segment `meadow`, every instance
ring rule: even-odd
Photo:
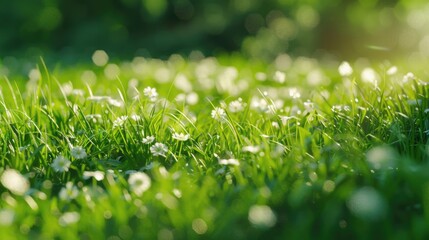
[[[429,237],[429,148],[427,144],[429,131],[429,88],[423,71],[418,72],[387,62],[356,61],[352,63],[281,55],[270,64],[235,56],[204,57],[196,53],[188,58],[175,54],[166,60],[139,57],[123,61],[110,60],[106,52],[99,50],[92,55],[93,64],[59,68],[48,68],[42,60],[24,76],[3,77],[0,81],[0,239],[340,239],[424,239]]]

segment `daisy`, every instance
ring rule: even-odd
[[[75,147],[72,147],[71,150],[71,154],[74,158],[79,159],[83,159],[87,157],[87,153],[86,153],[85,149],[79,146]]]
[[[243,103],[241,98],[240,98],[237,100],[233,101],[229,103],[228,108],[229,106],[229,111],[233,113],[235,113],[243,111],[246,104]]]
[[[276,71],[274,74],[273,79],[275,81],[282,84],[283,83],[285,82],[286,78],[286,77],[285,73],[280,71]]]
[[[79,192],[78,188],[71,182],[67,182],[65,187],[62,188],[59,193],[59,197],[60,199],[65,201],[69,201],[76,198],[78,196]]]
[[[154,136],[146,136],[148,137],[144,137],[142,140],[143,144],[149,144],[153,142],[154,142],[155,138]]]
[[[213,111],[212,109],[211,116],[212,118],[220,122],[225,122],[226,120],[226,113],[224,109],[219,107],[216,107]]]
[[[165,144],[157,142],[158,143],[156,143],[150,147],[150,150],[154,157],[155,156],[161,156],[165,157],[165,155],[168,151],[168,147]]]
[[[17,195],[24,195],[28,190],[30,186],[28,179],[24,177],[21,173],[16,170],[12,169],[6,169],[1,176],[0,180],[3,186],[13,193]]]
[[[353,72],[353,70],[351,66],[348,62],[344,61],[339,65],[339,66],[338,70],[341,76],[346,77],[350,76]]]
[[[116,127],[121,126],[125,123],[128,118],[128,116],[121,116],[117,118],[113,123],[113,127]]]
[[[140,196],[151,187],[151,181],[150,177],[146,174],[142,172],[134,172],[136,173],[131,173],[129,178],[128,179],[128,183],[130,187],[130,190],[136,194],[136,195]]]
[[[239,160],[231,158],[232,159],[221,159],[219,160],[219,164],[224,165],[231,165],[238,166],[240,165]]]
[[[71,163],[68,159],[61,155],[59,155],[54,159],[52,165],[51,163],[51,167],[55,170],[53,171],[60,172],[66,172],[68,171],[71,164]]]
[[[84,171],[83,174],[83,179],[87,180],[88,179],[92,177],[93,178],[97,181],[100,181],[104,179],[105,173],[101,171]]]
[[[151,100],[149,101],[155,102],[157,100],[158,94],[156,88],[148,87],[146,87],[143,91],[144,96],[145,96]]]
[[[179,141],[186,141],[188,140],[190,136],[189,134],[178,133],[174,132],[176,133],[173,133],[172,138],[175,139]]]

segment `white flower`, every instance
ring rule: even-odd
[[[249,210],[248,216],[248,220],[254,225],[257,227],[266,228],[272,227],[276,224],[277,219],[274,213],[270,207],[265,205],[253,205]]]
[[[144,137],[142,140],[143,144],[149,144],[153,142],[154,142],[155,138],[154,136],[146,136],[148,137]]]
[[[3,172],[3,173],[0,180],[3,186],[13,193],[17,195],[24,195],[28,190],[30,186],[30,184],[27,178],[26,178],[22,175],[16,170],[12,169],[8,169]]]
[[[52,165],[51,163],[51,167],[55,170],[53,171],[60,172],[66,172],[68,171],[71,164],[71,163],[68,159],[61,155],[59,155],[54,159]]]
[[[117,127],[121,126],[125,123],[128,118],[128,116],[121,116],[117,118],[113,123],[113,127]]]
[[[395,150],[389,147],[385,146],[378,146],[369,150],[366,154],[366,158],[371,168],[376,170],[393,168],[394,167],[396,163],[397,157]]]
[[[276,71],[274,74],[273,79],[275,81],[282,84],[283,83],[285,82],[286,77],[285,73],[280,71]]]
[[[136,121],[140,121],[141,120],[141,116],[140,116],[136,114],[133,114],[129,117],[133,120]]]
[[[259,81],[265,81],[267,77],[265,73],[261,72],[257,72],[255,75],[255,79]]]
[[[303,103],[305,108],[307,112],[310,112],[314,110],[314,103],[308,100],[309,101],[307,101]]]
[[[367,221],[373,221],[378,220],[384,216],[386,212],[386,203],[384,199],[380,193],[371,187],[362,187],[354,192],[349,199],[347,203],[348,208],[350,209],[351,213],[360,218]]]
[[[65,212],[58,220],[59,224],[64,227],[71,224],[76,223],[80,220],[80,214],[77,212]]]
[[[85,117],[88,121],[92,121],[93,123],[102,122],[102,116],[99,114],[88,114],[90,115],[86,115]]]
[[[165,157],[165,155],[168,151],[168,147],[165,144],[157,142],[158,143],[156,143],[150,147],[150,150],[154,157],[155,156],[161,156]]]
[[[226,115],[227,117],[225,110],[223,108],[217,107],[213,110],[212,109],[211,116],[212,118],[220,122],[225,122],[226,120]]]
[[[233,113],[239,112],[243,111],[246,104],[243,103],[241,98],[240,98],[237,100],[233,101],[229,103],[228,108],[229,106],[229,111]]]
[[[72,147],[71,152],[71,154],[74,158],[79,159],[83,159],[87,157],[87,153],[86,153],[85,149],[79,146],[75,147]]]
[[[404,74],[403,81],[402,79],[403,83],[407,83],[408,81],[413,80],[416,78],[414,74],[412,72],[408,72],[405,76]]]
[[[219,164],[224,165],[231,165],[238,166],[240,165],[239,160],[231,158],[232,159],[219,159]]]
[[[78,188],[71,182],[67,182],[65,187],[62,188],[59,193],[59,197],[60,199],[65,201],[69,201],[76,198],[78,196],[79,192]]]
[[[397,73],[398,69],[396,66],[393,66],[391,67],[386,71],[387,75],[393,75]]]
[[[293,98],[293,99],[297,99],[301,97],[301,94],[297,88],[290,88],[289,91],[289,96]]]
[[[143,91],[144,96],[146,96],[150,101],[155,102],[157,100],[158,94],[156,88],[148,87],[146,87]]]
[[[251,101],[251,108],[256,110],[260,112],[265,112],[269,111],[268,107],[268,103],[265,98],[253,97]]]
[[[151,181],[150,177],[146,174],[142,172],[134,172],[136,173],[131,173],[129,178],[128,179],[128,183],[130,187],[130,190],[136,194],[136,195],[140,196],[151,187]]]
[[[122,101],[121,101],[114,99],[112,99],[112,98],[108,100],[109,105],[116,107],[122,107],[124,106],[124,102]]]
[[[365,82],[375,84],[373,85],[377,86],[377,82],[379,77],[378,76],[374,69],[368,67],[364,69],[363,70],[361,73],[361,79]]]
[[[242,149],[243,152],[249,152],[254,154],[259,152],[260,151],[260,147],[258,146],[254,146],[250,145],[248,146],[244,146]]]
[[[87,180],[88,179],[92,177],[93,178],[97,181],[100,181],[104,179],[105,173],[101,171],[84,171],[83,174],[83,179]]]
[[[341,76],[345,77],[350,76],[353,72],[353,70],[351,66],[348,62],[344,61],[339,65],[339,66],[338,70]]]
[[[280,127],[278,123],[278,122],[273,121],[271,124],[273,128],[279,129],[278,128]]]
[[[346,105],[335,105],[331,107],[331,111],[336,112],[345,111],[347,111],[345,112],[350,111],[350,106]]]
[[[189,134],[177,133],[176,132],[172,134],[172,138],[177,140],[180,141],[186,141],[188,140],[190,136]]]

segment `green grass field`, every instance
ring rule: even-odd
[[[108,62],[103,52],[97,52],[93,65],[48,69],[42,61],[27,75],[0,79],[0,239],[319,239],[424,239],[429,237],[429,144],[429,87],[423,70],[411,73],[409,69],[387,63],[368,65],[318,61],[303,57],[292,59],[284,54],[270,65],[237,57],[208,58],[189,60],[176,55],[165,61],[141,58],[120,62]]]

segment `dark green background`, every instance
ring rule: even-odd
[[[97,49],[104,49],[112,56],[120,58],[129,58],[136,55],[159,57],[166,57],[173,53],[187,54],[196,49],[207,55],[214,55],[236,51],[250,57],[270,59],[283,51],[293,55],[302,55],[315,56],[328,52],[342,58],[358,56],[384,57],[408,51],[412,46],[401,46],[398,42],[401,32],[408,27],[405,21],[408,10],[418,7],[426,1],[372,0],[263,0],[95,0],[33,0],[11,1],[1,0],[0,17],[0,59],[10,56],[18,57],[51,56],[61,59],[77,59],[86,58]],[[302,27],[297,18],[301,9],[309,9],[317,14],[318,24],[312,27]],[[291,36],[280,38],[273,33],[273,21],[276,17],[285,20],[277,25],[280,31],[293,31]]]

